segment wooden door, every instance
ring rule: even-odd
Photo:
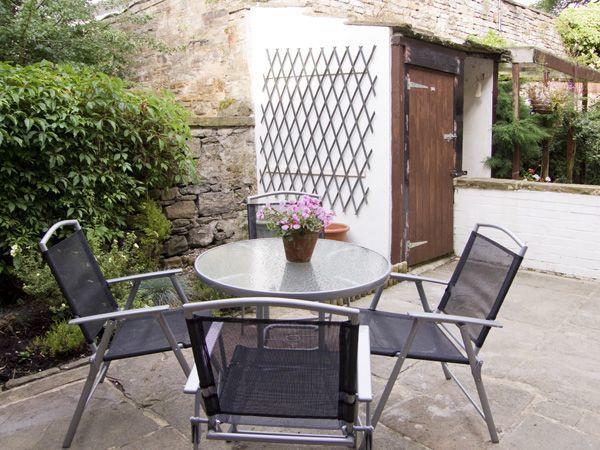
[[[455,154],[456,134],[454,102],[456,75],[415,66],[407,66],[408,120],[407,132],[408,142],[408,231],[409,240],[406,244],[409,265],[413,265],[452,253],[453,249],[453,180],[452,175],[455,165]]]

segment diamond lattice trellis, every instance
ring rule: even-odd
[[[377,77],[369,73],[369,67],[375,53],[376,45],[368,49],[359,46],[339,48],[279,49],[267,50],[268,69],[264,77],[265,100],[261,106],[261,121],[265,131],[260,137],[259,166],[259,180],[264,191],[285,190],[297,190],[322,193],[325,204],[332,208],[339,206],[346,212],[350,206],[356,215],[366,201],[369,190],[366,179],[373,150],[365,145],[366,137],[373,133],[373,121],[375,114],[371,105],[374,96]]]

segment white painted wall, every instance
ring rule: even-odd
[[[487,178],[491,176],[490,169],[483,164],[484,160],[491,155],[492,139],[493,76],[493,61],[489,59],[470,57],[465,58],[464,99],[463,142],[463,163],[462,168],[467,171],[469,177]]]
[[[474,223],[484,222],[506,226],[529,245],[522,267],[555,272],[574,276],[600,279],[600,196],[552,192],[520,190],[511,191],[457,187],[455,191],[454,218],[454,244],[456,254],[460,254]],[[511,241],[503,239],[508,247]]]
[[[370,168],[365,174],[364,183],[369,189],[367,204],[362,206],[357,217],[351,207],[345,214],[339,206],[335,208],[337,222],[342,222],[350,225],[349,240],[379,252],[389,258],[391,245],[391,129],[390,30],[385,27],[352,26],[344,24],[344,19],[329,18],[306,15],[303,8],[281,8],[255,7],[249,12],[248,23],[249,56],[255,119],[257,167],[264,167],[265,162],[260,152],[260,137],[266,135],[266,127],[261,122],[261,107],[267,96],[263,89],[264,77],[268,70],[267,49],[283,48],[298,49],[354,46],[377,47],[370,68],[371,73],[377,76],[375,94],[370,103],[375,112],[373,124],[373,133],[368,134],[365,144],[368,149],[373,149]]]

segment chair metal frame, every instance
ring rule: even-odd
[[[411,312],[404,315],[412,320],[411,329],[401,351],[396,354],[396,360],[387,383],[375,408],[371,420],[371,425],[375,428],[380,419],[386,403],[397,380],[403,365],[410,351],[419,327],[423,322],[434,322],[447,337],[453,346],[467,358],[480,402],[480,406],[449,368],[447,362],[441,362],[442,369],[446,379],[454,381],[481,417],[486,423],[492,442],[498,444],[499,440],[488,398],[481,375],[483,361],[479,355],[481,347],[475,345],[466,328],[467,325],[475,325],[492,328],[502,328],[501,324],[496,321],[463,316],[451,315],[444,313],[437,306],[434,311],[430,306],[422,283],[430,283],[448,285],[450,281],[445,281],[437,279],[406,274],[391,273],[391,278],[401,281],[407,281],[415,283],[424,312]],[[519,247],[517,254],[522,258],[527,250],[527,245],[506,228],[496,225],[479,223],[474,226],[472,232],[476,234],[479,228],[492,228],[503,232],[515,242]],[[375,295],[369,309],[376,310],[380,297],[381,290]],[[447,325],[455,325],[459,328],[460,337],[453,334]]]
[[[249,239],[256,239],[256,230],[255,228],[256,224],[252,227],[251,221],[251,217],[249,207],[252,203],[252,201],[271,197],[292,196],[299,198],[303,196],[308,196],[317,199],[321,201],[322,197],[315,193],[310,193],[299,191],[274,191],[250,196],[246,198],[247,215],[247,219],[248,231]],[[275,199],[278,201],[273,203],[280,203],[282,199]]]
[[[222,431],[221,424],[216,417],[200,417],[200,409],[204,409],[198,373],[194,365],[183,392],[195,395],[194,414],[190,419],[192,430],[192,442],[195,450],[200,446],[201,425],[206,424],[207,428],[206,439],[213,440],[252,442],[263,442],[283,444],[328,445],[356,448],[358,441],[358,433],[364,433],[363,445],[368,449],[372,449],[372,434],[374,429],[371,424],[370,403],[373,398],[371,382],[369,329],[365,326],[359,326],[357,365],[357,387],[354,423],[347,423],[341,420],[336,421],[338,427],[314,426],[323,420],[301,419],[289,419],[273,417],[264,418],[262,425],[278,428],[308,428],[339,429],[343,434],[320,434],[276,432],[243,430],[239,428],[240,422],[244,423],[244,416],[236,416],[236,422],[229,424],[229,431]],[[233,308],[254,307],[258,310],[273,307],[292,308],[318,312],[320,315],[329,314],[348,317],[353,325],[359,325],[359,309],[343,307],[318,302],[292,299],[266,297],[246,297],[248,298],[227,299],[183,305],[186,319],[191,319],[195,313]],[[207,346],[209,354],[218,343],[220,328],[214,323],[207,335]],[[359,415],[359,403],[365,403],[365,425],[361,421]],[[253,423],[246,418],[246,424]]]
[[[172,309],[169,305],[163,305],[145,308],[131,309],[136,295],[142,282],[146,280],[168,277],[181,301],[184,305],[189,301],[175,275],[181,273],[181,268],[169,270],[140,274],[105,280],[108,286],[118,283],[131,282],[132,286],[124,308],[113,312],[77,317],[69,321],[69,325],[81,325],[89,323],[103,321],[104,325],[102,335],[97,342],[87,342],[92,354],[89,359],[90,369],[63,442],[63,448],[70,447],[85,408],[97,387],[105,378],[110,365],[111,361],[104,361],[104,355],[110,349],[112,337],[122,323],[128,319],[148,317],[154,318],[162,331],[184,372],[187,377],[190,372],[190,368],[182,353],[182,349],[178,343],[163,314]],[[72,227],[77,231],[82,230],[78,220],[65,220],[56,223],[49,228],[38,245],[44,255],[48,250],[48,243],[56,232],[65,227]]]

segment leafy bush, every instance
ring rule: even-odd
[[[532,114],[528,106],[522,99],[519,108],[519,121],[514,120],[512,96],[512,84],[510,80],[500,80],[499,85],[499,90],[497,102],[497,119],[493,127],[493,140],[496,150],[494,155],[486,160],[486,164],[492,169],[494,177],[505,178],[510,178],[512,167],[512,156],[515,144],[520,144],[522,168],[535,167],[539,166],[540,150],[540,142],[550,136],[543,126],[542,118]]]
[[[162,209],[154,202],[149,200],[141,203],[138,214],[133,217],[131,225],[138,235],[141,248],[146,260],[144,265],[149,269],[155,269],[162,249],[162,244],[169,236],[172,227],[171,223],[162,212]]]
[[[484,36],[475,36],[471,35],[467,37],[467,42],[470,42],[496,48],[504,48],[508,46],[508,43],[504,37],[499,33],[495,30],[489,29]]]
[[[105,7],[107,2],[92,2],[88,0],[13,0],[0,2],[0,60],[26,65],[45,60],[60,63],[76,63],[88,65],[109,74],[122,73],[133,53],[143,42],[141,36],[125,31],[123,27],[117,28],[109,20],[97,20],[98,6]],[[118,22],[143,21],[148,19],[144,16],[135,17],[126,13],[119,15]]]
[[[165,188],[188,180],[194,171],[186,141],[189,136],[186,111],[170,97],[129,90],[127,84],[121,80],[97,73],[90,69],[42,63],[24,67],[0,63],[0,184],[3,188],[0,192],[0,255],[4,254],[4,265],[0,260],[0,271],[6,267],[8,246],[15,243],[25,246],[35,242],[43,229],[58,219],[74,218],[80,220],[84,228],[102,240],[108,241],[121,236],[128,215],[134,211],[137,203],[149,190]]]
[[[32,350],[37,350],[42,353],[53,357],[62,354],[69,354],[81,349],[85,342],[83,334],[78,326],[69,325],[65,320],[59,322],[55,322],[43,337],[36,337],[33,341],[31,346]]]
[[[57,284],[47,265],[42,259],[39,252],[35,246],[27,247],[22,249],[18,246],[13,246],[11,250],[13,256],[15,276],[19,278],[23,284],[22,288],[24,292],[40,301],[46,301],[55,315],[61,313],[65,317],[69,317],[68,308]],[[98,238],[91,236],[90,246],[106,279],[119,277],[128,274],[144,272],[150,269],[144,264],[147,260],[136,240],[136,235],[128,232],[120,242],[114,240],[106,250]],[[120,283],[111,286],[111,291],[120,305],[124,305],[131,286],[126,283]]]
[[[581,62],[597,69],[600,69],[600,4],[596,3],[592,3],[587,5],[574,8],[567,8],[562,11],[556,21],[556,27],[565,45],[571,54]]]

